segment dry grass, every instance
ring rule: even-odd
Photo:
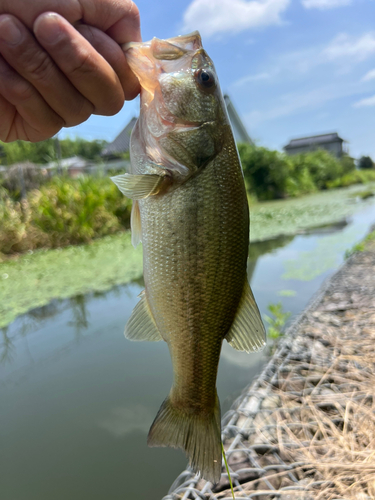
[[[326,302],[303,323],[295,340],[292,353],[272,381],[264,387],[265,395],[256,416],[246,416],[246,404],[243,408],[236,425],[242,436],[241,440],[228,439],[227,446],[230,465],[234,473],[239,472],[237,479],[236,498],[253,498],[257,500],[267,500],[273,498],[315,500],[366,500],[375,499],[375,314],[374,301],[370,304],[358,293],[352,296],[349,304],[347,296],[337,293],[339,299],[332,303]],[[223,483],[214,496],[222,499],[231,496]],[[257,467],[263,471],[251,477],[251,467]],[[263,450],[257,445],[273,446]],[[288,464],[288,470],[281,465]]]

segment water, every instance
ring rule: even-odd
[[[169,449],[147,449],[146,438],[149,427],[161,403],[169,391],[172,378],[171,364],[167,347],[164,343],[140,343],[125,341],[122,331],[143,287],[143,283],[132,283],[109,291],[54,302],[19,318],[0,333],[0,498],[6,500],[117,500],[121,499],[158,500],[164,495],[175,478],[187,466],[183,452]],[[262,314],[267,313],[268,304],[281,302],[284,309],[295,315],[303,309],[325,279],[333,273],[343,261],[345,252],[364,237],[375,220],[375,204],[352,216],[348,223],[312,231],[308,234],[279,238],[251,245],[248,271],[250,280]],[[232,401],[261,369],[266,360],[266,354],[252,355],[237,352],[224,343],[218,378],[218,390],[224,412]]]

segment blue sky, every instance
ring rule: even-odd
[[[270,148],[281,149],[291,138],[336,131],[349,143],[349,151],[355,157],[370,155],[375,161],[375,0],[193,0],[189,1],[173,0],[154,1],[138,0],[137,4],[141,14],[143,40],[148,40],[153,37],[166,38],[198,29],[201,33],[204,47],[214,61],[223,92],[229,93],[251,137],[259,144]],[[62,133],[91,139],[98,138],[112,141],[132,116],[138,115],[139,100],[125,103],[121,112],[113,117],[92,117],[86,123]]]

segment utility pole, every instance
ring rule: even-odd
[[[59,139],[57,134],[54,141],[55,145],[55,150],[57,165],[57,172],[60,177],[62,175],[61,158],[61,147]]]

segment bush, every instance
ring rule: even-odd
[[[327,187],[330,189],[332,188],[347,187],[351,185],[358,184],[362,183],[363,184],[371,182],[375,182],[375,171],[367,170],[355,170],[339,178],[334,180],[327,183]]]
[[[30,204],[33,224],[49,236],[52,247],[89,242],[94,238],[114,233],[129,225],[131,202],[121,194],[117,187],[107,178],[82,177],[77,179],[54,178],[52,182],[38,190],[31,193]]]
[[[324,150],[319,150],[303,154],[297,155],[293,157],[293,163],[295,162],[300,165],[299,169],[304,165],[308,170],[315,186],[320,190],[327,188],[327,182],[332,181],[340,177],[343,173],[343,168],[340,162],[334,157]]]
[[[359,169],[370,169],[374,168],[374,164],[372,160],[369,156],[362,156],[359,161],[358,166]]]
[[[131,205],[131,201],[124,197],[115,185],[107,178],[82,177],[78,179],[62,178],[55,178],[44,186],[30,192],[27,199],[21,203],[11,199],[7,190],[1,187],[0,196],[0,254],[9,254],[43,247],[48,248],[88,242],[95,238],[114,233],[129,227]]]
[[[289,170],[289,158],[277,151],[269,150],[265,148],[247,144],[239,144],[238,147],[244,173],[250,192],[256,195],[259,200],[267,200],[285,197],[287,190],[287,181]]]
[[[343,175],[344,175],[353,171],[356,169],[355,162],[353,158],[348,155],[344,154],[346,155],[343,155],[340,161],[342,167]]]

